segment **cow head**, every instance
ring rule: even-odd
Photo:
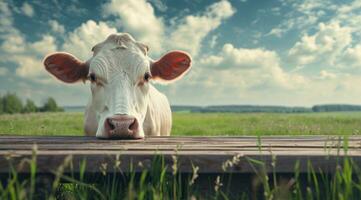
[[[158,60],[154,61],[147,56],[148,47],[134,40],[132,36],[126,33],[110,35],[105,41],[95,45],[92,49],[94,55],[88,60],[84,62],[69,53],[59,52],[49,55],[45,58],[44,63],[46,70],[60,80],[67,83],[72,83],[82,80],[84,81],[89,80],[92,94],[89,106],[92,112],[88,112],[85,117],[95,119],[90,122],[85,121],[85,132],[92,134],[96,133],[96,136],[106,138],[116,135],[126,138],[140,138],[144,137],[143,124],[146,114],[149,101],[149,88],[150,80],[167,82],[180,78],[190,68],[191,58],[187,53],[179,51],[172,51],[167,53]]]

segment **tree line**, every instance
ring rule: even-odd
[[[317,105],[310,107],[298,107],[278,106],[274,106],[252,105],[230,105],[208,106],[171,106],[172,112],[200,112],[202,113],[219,112],[246,113],[261,112],[266,113],[264,112],[273,113],[297,113],[320,112],[336,112],[357,111],[361,111],[361,105],[336,104],[326,104],[322,105]]]
[[[43,105],[39,107],[30,99],[26,99],[25,103],[14,93],[8,93],[0,97],[0,114],[9,114],[22,113],[43,112],[62,112],[65,110],[64,109],[58,106],[55,100],[51,97],[50,97],[45,101]]]
[[[312,110],[315,112],[330,112],[347,111],[361,111],[361,107],[360,105],[356,105],[340,104],[328,104],[324,105],[316,105],[312,107]]]

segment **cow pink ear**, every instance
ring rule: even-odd
[[[68,53],[62,52],[57,52],[46,57],[43,62],[46,70],[60,80],[67,83],[73,83],[77,81],[86,79],[87,76],[89,71],[89,67],[87,63],[81,61],[74,56]]]
[[[183,75],[190,69],[191,63],[191,58],[186,52],[178,51],[171,51],[163,56],[157,61],[151,64],[151,73],[153,78],[162,80],[167,81],[171,81],[179,78]]]

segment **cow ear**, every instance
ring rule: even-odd
[[[151,73],[153,78],[157,80],[168,81],[172,81],[180,78],[190,69],[191,65],[191,58],[186,52],[178,51],[172,51],[170,52],[169,52],[163,56],[157,61],[152,63],[151,66]]]
[[[87,76],[89,71],[89,67],[87,63],[83,62],[72,55],[68,53],[62,52],[58,52],[47,56],[44,60],[44,65],[46,70],[60,80],[67,83],[73,83],[80,80],[85,80]]]

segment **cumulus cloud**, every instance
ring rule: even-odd
[[[109,35],[117,32],[115,28],[110,28],[106,23],[102,22],[97,23],[91,20],[89,20],[65,36],[63,45],[58,47],[54,36],[46,34],[43,35],[41,39],[33,42],[29,42],[20,34],[7,34],[5,39],[1,46],[2,56],[1,54],[2,61],[7,61],[16,65],[16,74],[21,77],[44,82],[49,81],[50,78],[44,69],[42,61],[45,55],[60,50],[69,52],[84,60],[88,59],[91,55],[91,48],[97,43],[105,39]]]
[[[188,51],[193,55],[197,55],[200,49],[201,43],[204,38],[212,31],[220,26],[222,21],[232,16],[236,11],[228,1],[221,1],[208,6],[204,12],[204,13],[197,15],[189,15],[182,19],[180,23],[176,25],[170,37],[168,46]]]
[[[356,68],[361,69],[361,45],[357,44],[359,45],[353,46],[355,47],[350,47],[345,50],[340,59],[340,63],[344,66],[347,66],[347,68]]]
[[[340,54],[340,52],[350,44],[352,40],[351,29],[347,27],[342,27],[338,22],[334,22],[328,24],[320,23],[318,32],[312,35],[305,34],[301,39],[302,40],[298,42],[289,50],[288,54],[293,62],[300,65],[304,65],[309,64],[313,62],[320,61],[326,61],[326,63],[333,65],[336,59],[336,56]]]
[[[271,85],[278,88],[289,89],[297,88],[306,81],[304,77],[294,74],[285,72],[281,67],[280,62],[280,58],[276,52],[263,49],[257,49],[236,48],[231,44],[225,44],[222,49],[222,50],[218,55],[208,56],[201,59],[199,64],[204,68],[217,70],[214,75],[217,77],[223,71],[227,71],[230,73],[222,73],[228,77],[221,78],[224,80],[228,80],[233,79],[237,80],[242,79],[248,87],[255,87]]]
[[[23,36],[18,33],[16,34],[9,34],[3,35],[4,40],[1,46],[2,51],[6,52],[7,53],[12,53],[16,54],[17,53],[21,53],[25,51],[25,41],[23,37]]]
[[[35,80],[40,80],[40,78],[44,78],[45,73],[42,66],[41,62],[44,54],[48,53],[57,49],[55,44],[55,40],[52,36],[48,35],[43,35],[39,41],[31,42],[27,42],[23,34],[17,29],[13,25],[13,18],[12,13],[7,4],[3,2],[0,2],[0,7],[1,11],[5,11],[0,13],[0,15],[7,17],[5,22],[1,20],[0,26],[2,42],[0,48],[1,53],[0,57],[2,62],[8,62],[14,64],[16,67],[16,74],[21,77],[32,78]]]
[[[164,31],[164,27],[162,18],[156,18],[152,5],[144,0],[112,0],[103,6],[103,12],[105,16],[113,16],[117,17],[116,24],[118,28],[121,28],[130,33],[138,40],[144,42],[156,51],[160,51],[162,48],[162,43]]]
[[[164,21],[161,17],[157,17],[154,12],[152,5],[144,0],[125,0],[112,0],[103,6],[103,12],[105,16],[114,16],[119,18],[116,21],[117,27],[132,34],[136,39],[141,41],[150,46],[150,49],[157,55],[161,54],[164,49],[180,49],[190,52],[194,57],[198,54],[203,40],[209,33],[217,28],[221,25],[222,21],[232,16],[236,11],[228,1],[224,0],[209,5],[203,12],[192,15],[188,15],[177,20],[168,27],[164,25]]]
[[[232,68],[232,69],[236,68],[241,69],[247,68],[252,69],[267,66],[267,65],[272,66],[276,66],[279,62],[279,58],[276,52],[262,49],[256,49],[236,48],[231,44],[228,43],[223,46],[222,50],[219,55],[208,56],[201,61],[202,64],[206,66],[223,70]]]
[[[41,40],[31,43],[25,42],[24,38],[20,36],[16,36],[16,39],[7,40],[7,42],[3,43],[2,47],[2,51],[6,53],[3,57],[3,61],[7,61],[16,64],[17,68],[16,69],[16,74],[22,77],[31,78],[38,78],[45,77],[45,72],[43,68],[42,62],[43,56],[51,52],[56,51],[57,47],[56,48],[55,40],[52,36],[48,35],[44,35]]]
[[[50,28],[54,33],[63,34],[65,33],[65,29],[64,26],[57,21],[55,20],[49,20],[48,23],[50,27]]]
[[[33,80],[37,82],[49,82],[50,78],[46,73],[43,67],[42,62],[44,55],[48,54],[57,50],[54,37],[49,35],[45,35],[39,40],[32,43],[30,42],[26,42],[25,39],[18,35],[13,37],[15,37],[18,39],[11,40],[7,40],[7,42],[3,43],[2,50],[5,54],[3,55],[2,60],[15,64],[16,68],[15,73],[20,77]]]
[[[104,40],[109,35],[118,32],[115,28],[110,27],[104,22],[96,22],[92,20],[88,20],[88,21],[84,23],[73,31],[69,33],[65,40],[65,42],[62,47],[62,49],[71,53],[84,60],[89,58],[92,54],[91,49],[94,45]]]
[[[29,3],[25,2],[24,2],[21,8],[21,10],[22,14],[23,14],[29,17],[33,17],[34,13],[34,9],[33,8]]]

